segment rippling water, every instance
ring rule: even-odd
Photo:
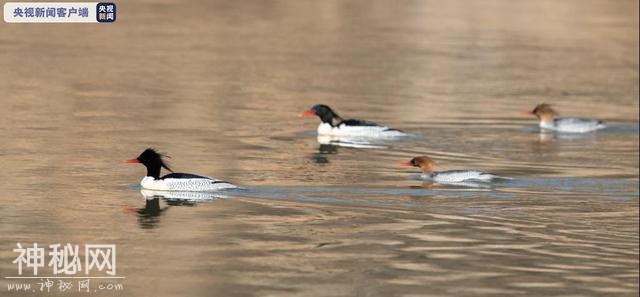
[[[459,296],[483,295],[638,296],[638,160],[638,3],[634,1],[286,1],[192,1],[184,4],[171,1],[120,1],[118,21],[110,25],[0,25],[0,87],[3,91],[0,112],[0,276],[16,275],[15,243],[117,243],[117,271],[125,290],[102,294],[128,296],[162,295],[273,296]],[[151,146],[167,153],[175,170],[214,176],[242,185],[245,189],[209,196],[184,194],[154,199],[159,193],[141,193],[138,183],[145,169],[120,163]],[[358,148],[327,144],[315,137],[317,119],[297,118],[297,114],[315,103],[328,103],[342,115],[380,122],[412,133],[415,137]],[[479,187],[453,186],[424,183],[415,171],[397,165],[423,153],[432,156],[440,169],[480,169],[514,179]],[[586,135],[539,133],[535,120],[517,114],[541,102],[552,103],[564,115],[600,118],[609,122],[609,129]],[[13,280],[1,279],[3,297]]]

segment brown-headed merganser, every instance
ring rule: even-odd
[[[123,161],[126,163],[141,163],[146,167],[147,173],[140,183],[144,189],[167,191],[215,191],[224,189],[237,188],[236,186],[228,182],[204,176],[186,173],[171,173],[160,177],[161,168],[172,171],[163,160],[163,156],[149,147],[136,158]]]
[[[580,133],[589,132],[605,128],[606,126],[603,121],[591,119],[573,118],[557,118],[558,113],[553,110],[549,104],[543,103],[538,105],[531,111],[521,112],[525,115],[535,115],[540,121],[539,126],[543,129],[553,130],[559,132]]]
[[[435,163],[429,156],[420,156],[412,159],[410,161],[401,163],[400,166],[411,167],[419,167],[423,172],[421,177],[425,179],[429,179],[439,183],[457,183],[473,181],[487,182],[496,179],[510,179],[484,172],[471,170],[455,170],[441,171],[437,172],[433,170]]]
[[[317,104],[310,109],[301,113],[299,116],[317,116],[320,118],[321,122],[317,129],[318,135],[341,136],[364,137],[398,137],[407,136],[407,134],[397,129],[390,128],[373,122],[354,119],[348,119],[346,120],[341,117],[328,106],[321,104]]]

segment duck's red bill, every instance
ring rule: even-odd
[[[315,116],[315,112],[311,110],[307,110],[309,111],[305,111],[299,114],[299,117],[304,117]]]
[[[400,166],[409,167],[413,166],[413,164],[409,161],[405,162],[400,163]]]
[[[137,213],[138,211],[138,209],[133,207],[124,207],[123,210],[124,213],[128,213],[130,214]]]
[[[532,115],[536,114],[532,111],[524,111],[519,113],[522,115]]]
[[[127,160],[124,160],[124,163],[139,163],[141,162],[137,159],[131,159]]]

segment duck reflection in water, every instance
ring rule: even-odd
[[[341,136],[334,136],[318,135],[317,140],[320,145],[328,145],[344,147],[353,148],[381,149],[387,148],[386,146],[382,145],[383,141],[365,137]]]
[[[338,153],[338,147],[334,145],[330,144],[321,144],[318,148],[318,152],[311,155],[310,159],[314,162],[318,164],[326,164],[330,162],[326,155],[334,154]]]
[[[152,229],[158,227],[159,217],[169,208],[168,206],[163,208],[160,205],[160,198],[151,198],[149,199],[145,199],[145,206],[142,208],[125,208],[125,212],[131,213],[135,213],[137,216],[139,225],[143,229]]]
[[[330,136],[320,135],[316,138],[319,144],[318,152],[311,155],[311,160],[318,164],[325,164],[330,162],[326,155],[337,154],[339,147],[354,148],[377,149],[383,149],[387,147],[378,145],[363,137]]]
[[[193,207],[202,202],[211,201],[222,198],[228,198],[229,196],[218,193],[208,192],[192,192],[170,191],[160,191],[141,189],[140,192],[145,201],[145,206],[142,208],[126,208],[124,211],[137,214],[139,224],[142,229],[148,229],[157,228],[159,223],[159,217],[167,211],[171,206],[182,206]],[[161,207],[160,202],[162,200],[164,201],[165,207]]]

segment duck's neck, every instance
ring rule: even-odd
[[[430,179],[434,177],[436,175],[432,172],[423,172],[421,176],[423,177],[421,178],[426,178]]]
[[[338,122],[343,121],[343,120],[340,116],[333,112],[329,112],[319,117],[321,121],[321,122],[327,124],[332,125],[330,126],[334,127],[334,120]]]
[[[553,120],[549,121],[543,121],[541,120],[539,124],[540,127],[542,128],[553,129],[555,126],[555,122]]]
[[[152,177],[155,179],[159,179],[160,177],[161,166],[157,166],[149,165],[150,166],[146,166],[147,170],[147,172],[146,176]]]
[[[331,114],[326,114],[322,116],[321,115],[320,119],[323,124],[328,124],[332,126],[332,127],[334,126],[333,123],[334,116]]]
[[[539,115],[538,117],[540,121],[540,125],[543,126],[552,126],[554,122],[555,118],[556,117],[552,114],[541,114],[543,115]]]

